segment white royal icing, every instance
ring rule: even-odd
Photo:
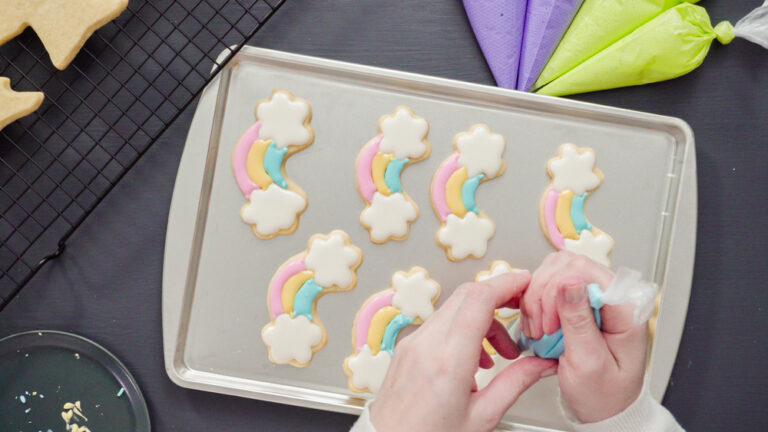
[[[257,232],[262,235],[270,235],[284,229],[288,229],[295,224],[299,213],[306,207],[306,200],[302,195],[280,187],[273,183],[266,190],[256,189],[251,192],[250,199],[241,213],[241,217],[244,222],[254,225]]]
[[[434,311],[434,307],[432,300],[438,293],[439,287],[437,283],[431,279],[427,278],[426,272],[420,271],[407,276],[402,273],[397,273],[393,275],[392,282],[392,286],[395,291],[392,301],[392,305],[400,309],[402,314],[413,318],[418,317],[425,321]]]
[[[478,282],[484,281],[500,275],[509,273],[513,272],[513,268],[506,262],[501,261],[494,264],[490,272],[485,273],[477,277]],[[498,308],[497,311],[498,316],[502,318],[509,318],[515,315],[519,312],[517,309],[507,308]]]
[[[322,331],[320,327],[312,322],[304,315],[300,315],[294,318],[287,314],[280,314],[273,323],[268,324],[263,333],[263,338],[269,349],[272,360],[278,364],[285,364],[294,360],[301,364],[306,364],[311,360],[313,352],[312,347],[319,344],[322,340]]]
[[[353,281],[353,273],[352,268],[358,262],[360,258],[358,251],[354,248],[346,245],[345,240],[340,234],[333,234],[327,239],[315,239],[311,244],[308,252],[305,258],[305,264],[308,269],[314,272],[314,279],[316,283],[323,287],[328,287],[335,286],[341,288],[347,288]]]
[[[490,219],[478,217],[474,212],[467,212],[465,216],[461,218],[453,214],[449,214],[444,225],[438,230],[438,239],[441,244],[449,248],[450,254],[455,260],[461,260],[471,255],[477,258],[484,256],[486,252],[488,240],[495,234],[495,225]]]
[[[259,133],[260,139],[273,139],[278,149],[294,145],[304,145],[311,140],[311,129],[303,124],[311,111],[309,106],[304,100],[291,100],[289,93],[279,91],[274,93],[269,101],[260,103],[257,109],[257,118],[262,123]]]
[[[428,131],[428,124],[425,119],[413,116],[406,108],[399,108],[394,115],[386,116],[381,123],[381,128],[383,137],[380,143],[380,151],[383,152],[393,153],[397,159],[410,158],[420,158],[427,151],[427,145],[423,142]]]
[[[502,156],[505,146],[505,140],[501,135],[493,133],[484,125],[479,125],[474,128],[470,134],[462,134],[457,140],[457,148],[460,155],[458,161],[459,165],[466,167],[470,178],[483,172],[488,178],[497,177],[502,167],[503,160]]]
[[[577,196],[598,187],[601,181],[598,175],[594,172],[595,160],[595,153],[590,150],[580,153],[575,145],[571,144],[564,144],[560,151],[560,157],[550,162],[549,168],[553,176],[553,187],[559,191],[572,190]]]
[[[370,236],[373,241],[382,242],[392,237],[402,237],[406,235],[408,231],[409,223],[415,220],[418,215],[416,207],[401,193],[395,193],[387,196],[375,191],[371,204],[364,209],[361,215],[361,220],[365,226],[370,227]]]
[[[475,375],[475,379],[479,390],[481,390],[487,386],[499,372],[516,360],[517,359],[509,360],[497,354],[495,354],[490,357],[494,361],[494,365],[491,368],[487,369],[478,368],[478,369]]]
[[[614,245],[613,239],[608,234],[600,233],[596,236],[590,230],[582,230],[579,240],[565,239],[565,249],[573,253],[586,256],[596,262],[606,266],[610,266],[610,262],[608,256]]]
[[[352,373],[352,380],[355,387],[359,389],[363,389],[367,388],[373,393],[378,392],[385,378],[391,359],[389,353],[383,350],[378,352],[374,357],[367,344],[363,346],[360,352],[351,357],[348,361],[347,365]]]

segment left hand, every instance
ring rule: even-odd
[[[557,362],[533,357],[523,358],[506,367],[482,391],[476,391],[474,376],[479,364],[490,368],[490,359],[482,348],[482,339],[486,337],[499,354],[508,359],[519,357],[519,351],[502,324],[494,319],[494,310],[501,307],[517,308],[520,297],[530,282],[531,276],[528,271],[502,275],[482,282],[462,284],[432,317],[411,335],[399,342],[381,390],[371,408],[371,421],[378,432],[410,430],[441,431],[492,431],[505,413],[523,392],[540,379],[556,372]]]

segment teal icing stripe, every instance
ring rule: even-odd
[[[586,192],[580,195],[574,195],[571,205],[570,209],[570,213],[571,219],[577,232],[580,234],[582,230],[586,229],[588,230],[592,230],[592,225],[587,222],[584,216],[584,210],[583,208],[585,199],[587,198],[588,193]]]
[[[272,141],[266,150],[264,158],[264,167],[266,172],[270,177],[274,183],[284,189],[288,187],[281,170],[283,159],[289,148],[278,149],[274,141]]]
[[[313,278],[309,278],[299,289],[294,299],[293,306],[293,317],[300,315],[305,315],[311,322],[312,318],[312,306],[316,296],[324,289],[316,283]]]
[[[461,194],[462,202],[467,211],[471,211],[475,213],[479,213],[479,210],[476,205],[476,198],[475,200],[476,191],[479,185],[480,181],[485,177],[482,173],[467,179],[462,186],[461,190]]]
[[[384,176],[385,183],[389,189],[391,193],[397,193],[402,192],[402,189],[400,181],[400,175],[403,168],[410,160],[407,158],[399,159],[394,157],[387,165]]]
[[[401,330],[407,326],[413,323],[413,319],[402,314],[398,314],[387,324],[381,341],[380,350],[389,352],[390,355],[393,355],[394,346],[398,335]]]

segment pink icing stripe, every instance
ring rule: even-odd
[[[562,235],[559,231],[556,225],[555,218],[557,202],[559,197],[559,193],[555,188],[551,187],[548,192],[544,205],[544,212],[545,222],[550,240],[555,247],[560,250],[564,249],[564,239]]]
[[[442,164],[438,169],[433,180],[432,185],[431,195],[434,207],[439,217],[442,221],[445,221],[451,212],[447,204],[446,197],[446,184],[452,173],[460,168],[458,162],[459,154],[455,153]]]
[[[360,310],[356,323],[356,349],[358,353],[366,343],[371,320],[377,311],[392,304],[392,300],[395,292],[390,290],[383,293],[375,297],[366,304],[364,308]]]
[[[250,199],[251,191],[260,189],[258,185],[253,182],[250,178],[247,171],[247,158],[251,147],[259,138],[259,133],[261,122],[255,122],[242,136],[238,141],[235,148],[232,159],[233,168],[237,184],[246,199]]]
[[[273,278],[272,282],[269,287],[269,298],[271,315],[273,319],[284,313],[282,305],[282,292],[285,282],[292,276],[302,271],[306,270],[305,262],[303,256],[287,263],[283,266]]]
[[[374,158],[379,151],[380,143],[384,135],[378,135],[370,144],[366,146],[358,157],[356,173],[357,184],[361,194],[368,203],[372,202],[376,187],[372,178],[372,162]]]

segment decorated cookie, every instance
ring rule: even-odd
[[[33,112],[39,107],[45,97],[42,92],[16,92],[11,89],[9,79],[4,77],[0,77],[0,130],[12,122]]]
[[[569,142],[560,146],[558,156],[548,161],[547,170],[552,182],[542,198],[540,206],[540,225],[549,242],[558,250],[565,250],[588,257],[597,262],[606,266],[611,266],[608,257],[614,246],[614,241],[609,235],[594,227],[584,216],[584,205],[588,196],[602,184],[603,173],[595,167],[596,154],[591,148],[579,148]]]
[[[479,389],[483,388],[503,369],[514,361],[505,358],[498,354],[488,341],[484,339],[483,344],[484,350],[488,353],[494,363],[492,367],[488,369],[479,368],[475,375],[475,379]],[[475,282],[481,282],[500,275],[519,271],[519,269],[513,268],[506,261],[500,260],[492,262],[488,270],[480,271],[475,277]],[[500,308],[495,311],[495,317],[499,321],[507,328],[518,319],[520,314],[518,309],[504,308]]]
[[[0,45],[20,34],[27,26],[31,26],[38,35],[56,68],[62,70],[68,66],[93,32],[118,16],[126,9],[129,0],[5,0],[2,5],[3,12],[0,16]]]
[[[408,273],[398,272],[393,275],[391,288],[374,294],[365,301],[357,314],[352,331],[352,341],[354,353],[346,358],[343,366],[348,378],[348,388],[354,392],[378,392],[384,379],[391,360],[399,332],[405,327],[412,324],[420,324],[434,312],[434,305],[440,294],[440,285],[430,278],[426,270],[420,267],[413,267]]]
[[[328,337],[323,326],[317,315],[316,304],[319,298],[327,293],[353,290],[357,281],[356,271],[363,259],[360,249],[351,244],[347,234],[336,229],[327,235],[318,234],[311,237],[305,251],[293,257],[280,266],[270,282],[268,290],[267,303],[271,321],[262,330],[262,339],[268,348],[270,361],[277,364],[290,364],[296,367],[304,367],[309,364],[314,354],[325,346]]]
[[[414,115],[409,108],[401,106],[391,115],[385,115],[379,121],[379,135],[368,141],[359,154],[356,163],[356,180],[357,188],[366,205],[360,216],[361,224],[368,230],[371,241],[378,244],[391,240],[403,240],[408,236],[409,224],[418,217],[418,207],[403,189],[400,180],[400,173],[404,167],[424,159],[429,156],[431,149],[426,137],[429,129],[426,119]]]
[[[505,141],[501,135],[493,133],[484,125],[475,125],[469,131],[458,134],[454,140],[455,152],[439,166],[433,178],[431,186],[431,197],[433,208],[441,223],[437,236],[437,241],[451,261],[460,261],[468,257],[481,258],[486,254],[488,240],[495,234],[495,223],[476,206],[475,194],[479,184],[499,176],[504,172],[505,164],[503,157]]]
[[[249,128],[237,142],[232,158],[233,171],[237,185],[248,202],[242,206],[240,213],[241,219],[252,227],[253,234],[262,239],[269,239],[281,234],[290,234],[298,228],[299,216],[307,208],[307,198],[304,192],[287,177],[285,164],[288,157],[310,145],[314,139],[314,132],[310,124],[311,118],[311,106],[304,100],[293,96],[290,92],[283,90],[275,90],[269,99],[260,101],[255,108],[256,123]]]

